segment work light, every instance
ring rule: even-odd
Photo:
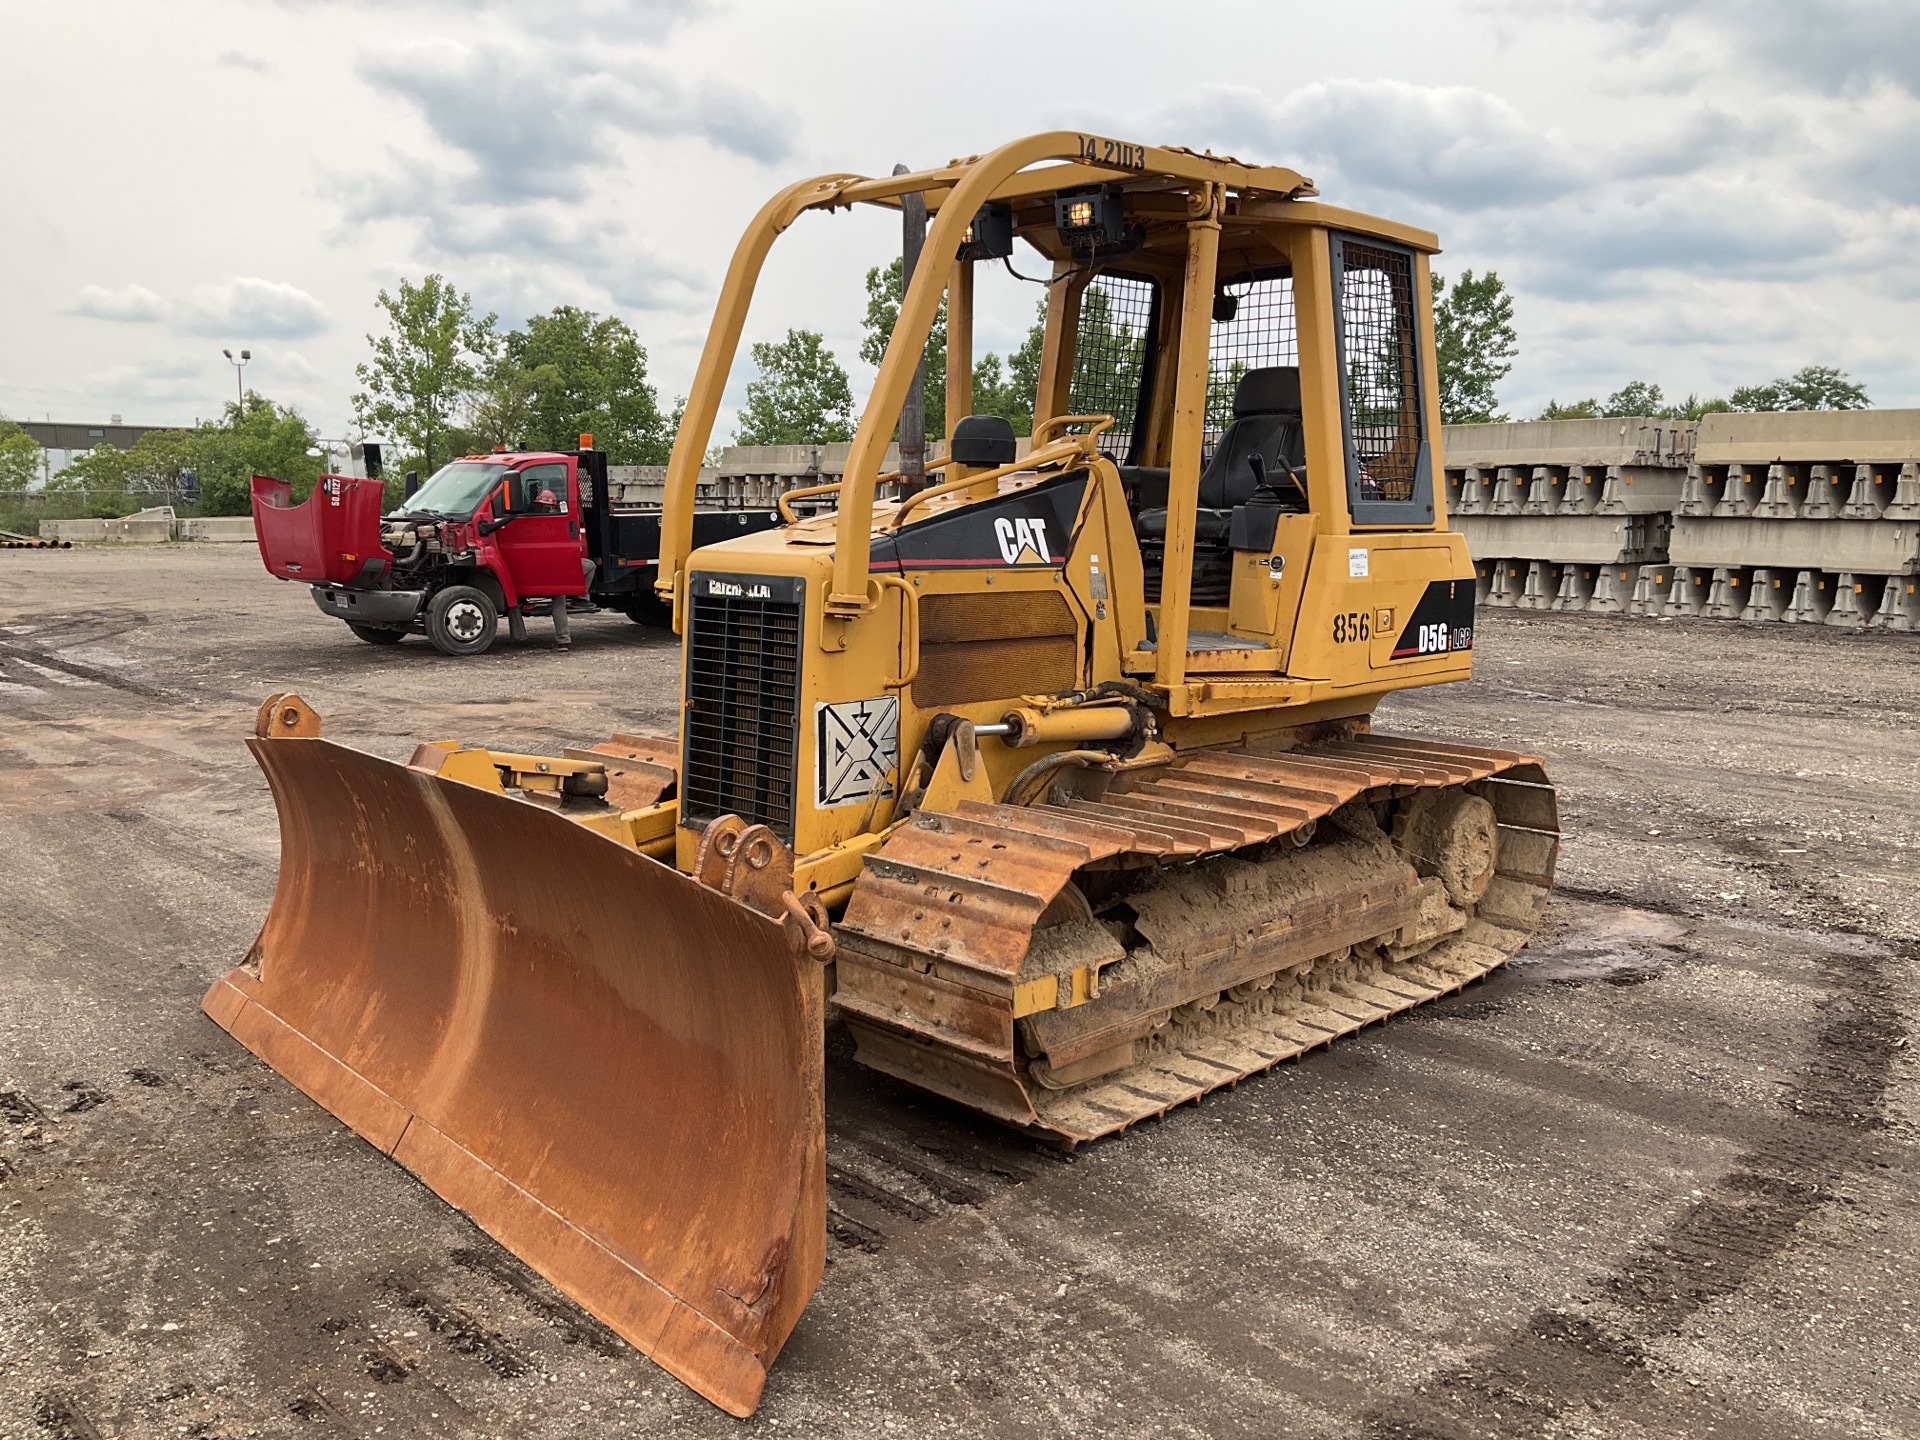
[[[1126,227],[1121,193],[1117,187],[1064,192],[1055,196],[1056,224],[1060,239],[1077,254],[1090,255],[1128,248],[1130,237]]]
[[[968,261],[1001,259],[1011,256],[1013,249],[1013,215],[1010,205],[990,203],[981,207],[974,215],[958,254],[959,260]]]

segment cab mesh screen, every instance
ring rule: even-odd
[[[1106,275],[1088,284],[1081,297],[1069,401],[1070,414],[1112,415],[1116,424],[1100,437],[1103,452],[1123,463],[1130,457],[1142,384],[1147,372],[1147,353],[1155,305],[1156,283],[1146,278]]]
[[[1342,364],[1353,467],[1349,482],[1354,502],[1414,500],[1419,455],[1423,438],[1417,359],[1413,256],[1408,252],[1347,240],[1341,246],[1340,304]]]
[[[1249,370],[1271,367],[1297,367],[1299,362],[1292,276],[1285,275],[1232,279],[1220,288],[1239,302],[1233,320],[1214,323],[1211,330],[1206,422],[1203,446],[1203,464],[1210,458],[1220,437],[1232,420],[1233,393],[1241,377]]]

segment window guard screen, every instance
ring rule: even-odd
[[[1360,523],[1417,523],[1433,520],[1431,457],[1424,410],[1415,291],[1415,263],[1412,251],[1380,242],[1340,236],[1336,241],[1335,267],[1338,290],[1336,314],[1350,511]]]
[[[1089,283],[1081,293],[1069,402],[1070,413],[1112,415],[1116,424],[1101,436],[1101,451],[1122,464],[1131,462],[1145,389],[1150,385],[1152,361],[1150,341],[1156,327],[1159,286],[1149,278],[1108,273]]]
[[[1248,370],[1272,367],[1296,367],[1299,363],[1293,284],[1291,275],[1270,273],[1244,275],[1226,282],[1220,289],[1237,301],[1237,310],[1232,320],[1214,322],[1211,331],[1207,401],[1202,464],[1210,460],[1218,441],[1232,421],[1233,396],[1240,379]]]

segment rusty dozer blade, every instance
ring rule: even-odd
[[[261,1058],[667,1370],[722,1408],[744,1417],[756,1408],[769,1367],[821,1279],[825,1249],[823,973],[773,918],[548,810],[320,739],[318,721],[292,696],[270,700],[252,747],[280,811],[282,863],[274,902],[252,953],[206,994],[205,1012]]]

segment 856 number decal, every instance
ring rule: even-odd
[[[1371,637],[1371,612],[1348,612],[1333,615],[1332,626],[1333,641],[1338,644],[1368,641]]]

